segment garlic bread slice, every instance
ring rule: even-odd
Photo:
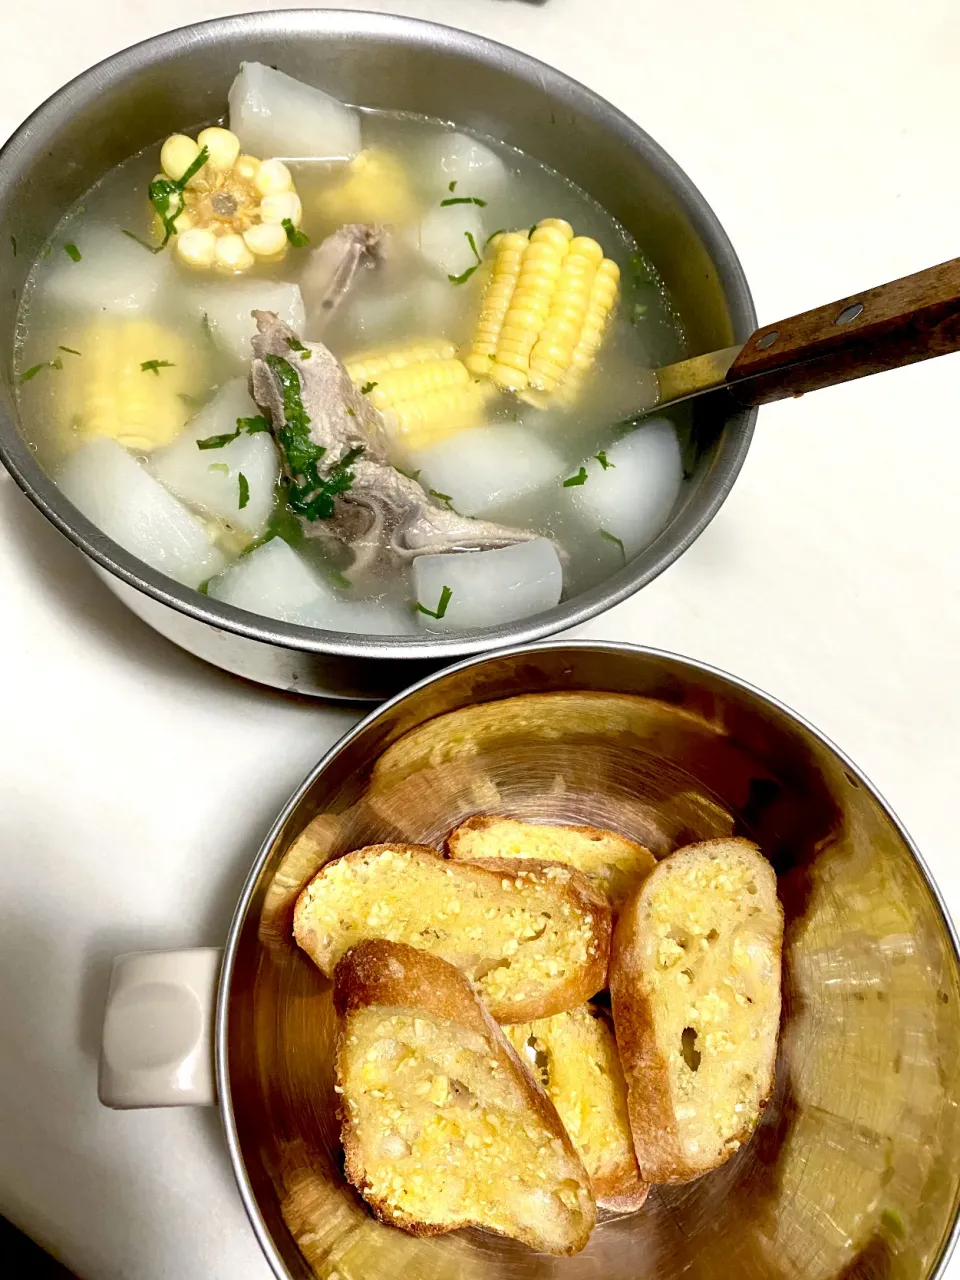
[[[328,977],[347,948],[365,939],[378,937],[405,943],[448,960],[473,980],[492,1015],[500,1022],[526,1021],[574,1008],[606,986],[612,923],[610,906],[575,869],[554,863],[485,861],[461,862],[444,859],[430,847],[409,845],[377,845],[354,851],[326,864],[300,893],[294,915],[294,938]]]
[[[545,1089],[551,1099],[584,1164],[599,1206],[624,1213],[641,1207],[650,1188],[641,1179],[632,1140],[628,1114],[626,1085],[614,1035],[606,1017],[587,1003],[574,1010],[536,1021],[502,1028],[520,1058]]]
[[[725,1162],[751,1135],[773,1088],[781,999],[782,909],[777,897],[775,873],[754,844],[740,838],[693,844],[663,860],[621,914],[615,934],[610,981],[615,1032],[627,1083],[630,1121],[641,1175],[652,1183],[687,1181]]]
[[[381,1220],[416,1235],[440,1234],[467,1226],[486,1228],[551,1254],[568,1255],[584,1248],[596,1219],[596,1206],[587,1173],[548,1096],[521,1065],[467,978],[449,962],[401,943],[376,940],[362,942],[342,956],[334,975],[334,1004],[340,1019],[335,1061],[336,1088],[341,1097],[341,1117],[346,1175]]]
[[[481,815],[469,819],[456,828],[447,839],[446,846],[449,857],[456,859],[532,859],[565,863],[581,871],[610,901],[616,911],[657,865],[651,852],[643,846],[615,832],[587,826],[573,826],[532,823],[497,815]]]

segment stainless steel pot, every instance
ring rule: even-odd
[[[279,816],[249,876],[226,941],[215,1021],[216,1084],[233,1167],[251,1222],[278,1280],[316,1276],[334,1280],[505,1280],[509,1277],[622,1280],[925,1280],[941,1276],[955,1239],[960,1175],[960,974],[957,937],[922,859],[890,809],[857,768],[811,726],[758,690],[695,662],[630,646],[556,642],[498,653],[441,672],[368,716],[323,759]],[[756,839],[776,868],[785,917],[783,1022],[775,1094],[755,1135],[727,1165],[686,1186],[655,1188],[639,1213],[600,1223],[585,1253],[560,1262],[480,1231],[421,1241],[375,1223],[342,1177],[331,1063],[334,1027],[330,985],[292,940],[292,909],[299,890],[326,860],[365,843],[387,840],[439,842],[451,827],[478,810],[615,827],[663,854],[688,841],[736,831]],[[113,1106],[213,1101],[209,1051],[219,956],[207,951],[121,958],[115,967],[101,1063],[101,1097]],[[526,694],[522,727],[502,701]]]
[[[756,317],[743,273],[727,238],[701,195],[671,159],[636,125],[583,86],[521,53],[450,28],[385,15],[305,9],[222,18],[162,35],[111,57],[65,86],[28,119],[0,153],[0,320],[3,335],[0,398],[0,458],[39,509],[101,569],[109,586],[145,621],[177,644],[224,669],[279,688],[353,699],[381,699],[456,657],[535,639],[584,622],[651,581],[692,543],[718,510],[739,472],[750,441],[755,413],[726,406],[698,407],[707,448],[668,528],[649,549],[608,582],[532,620],[446,638],[372,637],[323,632],[261,618],[206,598],[151,569],[104,536],[67,501],[43,471],[21,434],[11,370],[17,305],[30,264],[64,211],[107,168],[186,123],[213,118],[223,113],[227,90],[241,58],[270,62],[355,104],[425,113],[496,136],[541,158],[583,186],[635,233],[668,285],[683,322],[690,354],[727,346],[752,332]]]

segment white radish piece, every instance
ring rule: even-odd
[[[460,276],[469,269],[478,265],[479,258],[483,253],[485,238],[484,224],[479,207],[471,204],[434,208],[424,216],[419,227],[417,243],[421,253],[426,259],[449,276]]]
[[[467,135],[457,132],[446,132],[432,140],[424,150],[424,173],[426,181],[446,198],[471,196],[490,201],[502,193],[509,181],[509,172],[501,159],[489,148]],[[456,184],[452,193],[449,188],[451,182]]]
[[[360,119],[358,113],[324,92],[261,63],[244,62],[229,91],[229,127],[240,138],[243,151],[261,158],[308,159],[329,161],[353,159],[361,149]]]
[[[242,557],[224,573],[208,585],[208,596],[249,612],[278,620],[310,625],[309,614],[323,592],[320,582],[299,555],[282,538],[274,537],[255,550]]]
[[[83,445],[66,461],[57,481],[68,499],[109,537],[150,566],[193,588],[222,570],[226,561],[198,520],[116,442],[101,437]]]
[[[487,514],[517,498],[558,481],[565,467],[561,456],[535,432],[522,426],[503,425],[469,428],[424,449],[409,452],[405,469],[419,470],[422,487],[448,496],[453,507],[463,515],[475,516]]]
[[[298,285],[263,278],[197,285],[189,290],[187,297],[189,308],[207,325],[214,340],[223,351],[245,367],[252,358],[251,341],[257,330],[252,314],[255,309],[275,312],[282,321],[298,332],[303,332],[305,316],[303,300]]]
[[[77,251],[81,254],[79,261],[73,261],[61,247],[54,247],[55,263],[45,276],[43,286],[44,296],[55,309],[114,315],[144,314],[159,307],[162,295],[177,284],[176,270],[168,253],[153,253],[123,234],[119,228],[81,225],[75,231]]]
[[[278,620],[321,629],[367,634],[400,634],[414,631],[412,614],[405,614],[400,608],[373,601],[354,601],[342,598],[282,539],[275,537],[241,558],[221,576],[210,583],[208,593],[211,597],[249,612]]]
[[[225,384],[208,404],[189,422],[181,435],[170,445],[154,453],[148,461],[149,469],[165,487],[190,506],[255,535],[261,531],[271,512],[280,468],[273,436],[267,430],[250,434],[243,428],[235,439],[221,447],[201,449],[197,443],[236,432],[239,420],[259,416],[259,409],[249,395],[245,379],[239,378]],[[241,509],[241,474],[246,482],[246,503]]]
[[[559,604],[563,585],[562,567],[554,544],[545,538],[503,548],[478,552],[466,552],[417,557],[412,565],[417,602],[436,613],[445,587],[451,590],[443,617],[438,619],[418,611],[417,620],[425,630],[443,631],[496,626],[544,612]]]
[[[584,484],[565,489],[582,518],[588,523],[620,540],[628,557],[636,554],[651,543],[665,527],[679,494],[683,478],[681,452],[674,427],[666,419],[651,419],[605,450],[607,469],[594,456],[583,461],[588,476]]]

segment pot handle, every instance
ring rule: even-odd
[[[216,1103],[213,1057],[215,1007],[222,952],[214,947],[176,951],[128,953],[114,959],[108,991],[100,1051],[98,1087],[100,1103],[112,1109],[126,1109],[189,1105],[212,1106]]]

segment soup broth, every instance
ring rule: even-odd
[[[187,220],[163,249],[156,183],[159,148],[153,145],[103,176],[64,218],[32,269],[19,318],[17,371],[22,420],[38,457],[80,509],[115,540],[180,581],[245,610],[322,629],[391,635],[487,626],[540,612],[603,581],[649,544],[664,527],[680,493],[682,416],[624,422],[637,401],[641,370],[684,357],[680,320],[642,247],[586,193],[530,156],[438,121],[405,114],[359,111],[361,150],[353,160],[285,160],[303,215],[285,220],[282,252],[252,258],[240,243],[235,271],[186,262]],[[283,424],[249,393],[254,310],[276,314],[285,325],[308,420],[313,372],[324,347],[345,366],[376,417],[388,378],[363,369],[400,368],[413,348],[427,356],[413,363],[411,399],[383,408],[388,454],[379,474],[424,498],[430,529],[451,513],[442,536],[366,562],[342,514],[362,509],[360,472],[376,452],[362,441],[334,457],[328,440],[310,475],[332,495],[318,504],[282,443]],[[595,355],[571,393],[504,388],[468,366],[498,286],[498,254],[504,235],[563,225],[620,269],[615,309],[605,318]],[[343,227],[388,228],[332,306],[309,303],[319,247]],[[508,533],[472,535],[484,521]],[[514,300],[507,326],[527,305]]]

